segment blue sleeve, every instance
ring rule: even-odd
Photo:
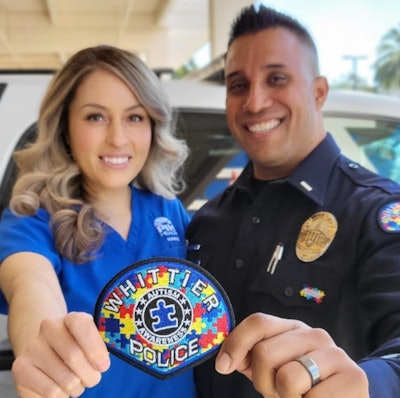
[[[393,357],[392,359],[388,358],[372,358],[364,360],[360,363],[360,367],[366,372],[369,382],[370,398],[396,398],[400,397],[400,357]]]
[[[388,398],[396,398],[400,397],[400,338],[395,338],[383,344],[375,351],[370,356],[365,358],[359,362],[360,367],[366,372],[369,382],[370,398],[379,398],[383,397]]]
[[[60,269],[60,260],[54,245],[54,239],[49,227],[49,214],[41,208],[34,216],[15,216],[8,208],[3,212],[0,224],[0,265],[8,257],[13,254],[20,252],[31,252],[39,254],[49,259],[58,273]],[[7,305],[3,295],[0,291],[0,313],[7,313]]]

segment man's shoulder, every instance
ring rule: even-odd
[[[392,194],[400,194],[400,184],[386,177],[380,175],[374,172],[344,156],[341,156],[339,161],[338,166],[342,173],[355,185],[359,187],[371,188],[375,188],[382,191],[383,193]]]

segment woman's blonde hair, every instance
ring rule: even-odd
[[[15,152],[15,159],[20,172],[13,190],[10,206],[13,212],[19,215],[34,215],[41,206],[50,213],[51,218],[50,225],[54,234],[56,247],[63,256],[76,263],[84,262],[93,257],[93,252],[102,245],[103,231],[101,221],[96,218],[95,208],[88,202],[83,187],[80,171],[70,156],[68,143],[68,112],[78,87],[88,75],[99,69],[109,71],[123,80],[131,89],[150,117],[152,126],[152,141],[149,155],[143,168],[134,181],[138,186],[168,198],[173,198],[185,188],[182,178],[182,166],[189,152],[185,142],[175,136],[173,113],[158,77],[135,55],[115,47],[102,45],[81,50],[69,59],[62,69],[54,76],[42,101],[37,127],[37,140],[26,148]]]

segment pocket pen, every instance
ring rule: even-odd
[[[270,260],[267,269],[267,273],[268,271],[271,275],[274,274],[276,267],[278,263],[282,258],[284,250],[284,245],[281,243],[279,243],[276,247]]]

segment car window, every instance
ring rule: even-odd
[[[203,112],[182,110],[179,112],[178,125],[178,130],[187,142],[190,149],[190,155],[185,165],[184,176],[188,188],[179,196],[187,207],[195,200],[199,200],[206,199],[221,191],[227,184],[226,181],[219,179],[218,175],[235,157],[240,151],[240,149],[228,130],[226,123],[225,114],[221,112]]]
[[[7,167],[1,182],[0,189],[0,215],[7,206],[8,206],[11,195],[12,189],[16,179],[18,171],[13,156],[9,160]],[[36,136],[36,124],[34,124],[25,131],[22,135],[17,144],[15,150],[20,149],[24,147],[28,142],[32,142]]]
[[[333,134],[344,154],[365,167],[382,175],[400,183],[400,121],[381,120],[376,118],[372,118],[368,119],[364,118],[338,117],[325,117],[325,125]]]

